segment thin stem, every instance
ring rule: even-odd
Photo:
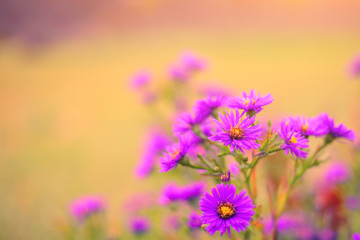
[[[205,165],[210,169],[211,169],[211,167],[200,154],[197,154],[197,155],[201,162]]]

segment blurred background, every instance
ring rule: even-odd
[[[160,188],[164,180],[153,178],[147,181],[139,181],[134,176],[134,168],[141,153],[141,141],[150,117],[136,95],[129,89],[128,78],[139,69],[150,69],[159,83],[166,81],[167,68],[183,50],[190,50],[207,59],[210,68],[195,80],[199,83],[211,82],[238,91],[248,91],[253,88],[273,95],[275,100],[261,115],[275,118],[292,114],[313,116],[326,111],[339,122],[343,122],[350,128],[358,130],[359,83],[348,76],[347,65],[360,50],[360,0],[258,0],[254,1],[240,0],[215,1],[207,0],[109,0],[105,1],[87,0],[68,0],[60,1],[38,0],[0,0],[0,239],[56,239],[57,228],[68,215],[68,205],[73,199],[86,194],[100,194],[107,198],[110,216],[110,227],[122,215],[121,202],[134,192],[150,191]]]

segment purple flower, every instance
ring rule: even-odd
[[[335,126],[334,120],[327,115],[327,113],[324,113],[319,116],[321,119],[323,124],[326,129],[326,132],[330,137],[335,138],[345,138],[351,140],[349,141],[354,141],[355,137],[355,135],[353,131],[348,129],[342,124]]]
[[[206,67],[206,65],[205,61],[201,59],[197,56],[194,54],[190,52],[184,52],[181,57],[181,63],[187,71],[192,71],[190,72],[202,70]]]
[[[211,189],[212,196],[210,193],[206,192],[199,202],[200,210],[203,212],[201,218],[203,224],[208,224],[206,231],[211,235],[218,231],[220,232],[221,236],[227,231],[230,237],[231,233],[231,227],[238,231],[245,231],[255,212],[252,209],[256,206],[252,204],[252,200],[246,194],[245,190],[243,190],[238,194],[236,194],[236,187],[233,185],[226,185],[222,183]]]
[[[230,171],[226,171],[225,173],[219,174],[219,179],[220,177],[221,182],[225,183],[230,182],[230,180],[231,176]]]
[[[183,186],[178,186],[172,183],[167,185],[164,189],[160,201],[162,204],[166,204],[173,201],[193,201],[199,197],[203,194],[205,188],[205,184],[202,182],[196,182],[191,184]]]
[[[105,205],[104,201],[101,197],[97,196],[84,196],[86,197],[79,198],[73,201],[70,206],[71,213],[74,218],[80,222],[82,222],[88,217],[91,215],[101,212],[105,210]]]
[[[360,76],[360,54],[358,54],[358,55],[354,57],[354,58],[351,62],[349,66],[349,72],[351,77],[356,77]]]
[[[176,167],[185,156],[191,145],[195,143],[198,140],[192,135],[187,134],[179,138],[179,143],[174,144],[169,147],[167,147],[167,153],[164,153],[164,156],[159,160],[160,168],[160,172],[166,172]]]
[[[353,240],[360,240],[360,233],[356,233],[352,235]]]
[[[201,218],[199,214],[195,212],[192,212],[189,217],[188,221],[188,225],[190,228],[191,229],[197,229],[201,228],[202,222],[201,223]]]
[[[290,124],[292,129],[296,131],[302,135],[306,137],[312,136],[316,136],[318,137],[326,134],[326,129],[322,123],[322,121],[319,117],[309,118],[302,117],[292,118],[290,116],[289,120],[289,124]]]
[[[206,99],[198,100],[195,104],[194,108],[195,118],[197,122],[201,122],[211,115],[213,111],[220,107],[224,105],[226,101],[226,98],[222,95],[208,95]]]
[[[143,87],[151,80],[152,76],[150,72],[146,70],[142,70],[138,72],[130,79],[130,86],[135,90],[137,90]]]
[[[187,71],[183,66],[174,65],[170,67],[168,71],[171,80],[172,80],[180,82],[186,82],[188,80],[189,76],[188,72]]]
[[[247,117],[241,121],[241,118],[244,114],[244,112],[240,115],[238,110],[235,110],[235,115],[234,112],[228,113],[227,111],[225,115],[219,114],[221,121],[213,120],[217,123],[218,127],[217,131],[213,133],[209,140],[214,141],[218,141],[222,143],[226,146],[230,145],[230,150],[232,153],[236,150],[239,150],[244,153],[244,149],[248,149],[247,150],[260,147],[260,145],[255,141],[258,140],[262,133],[261,126],[257,125],[252,126],[255,120],[255,116],[251,117],[252,118]]]
[[[331,183],[333,184],[337,184],[344,183],[349,180],[350,176],[350,170],[346,164],[342,162],[334,162],[329,166],[327,170],[326,175],[327,184]]]
[[[177,117],[177,118],[173,128],[174,135],[178,137],[188,133],[192,133],[193,132],[192,129],[198,122],[192,117],[190,113],[185,112],[181,114],[179,115],[181,116]]]
[[[170,141],[169,137],[159,130],[153,129],[148,134],[145,145],[142,158],[140,160],[136,168],[136,175],[140,178],[144,178],[148,176],[152,171],[154,167],[156,158],[161,152],[165,150],[166,146],[170,145]]]
[[[132,219],[131,218],[129,226],[132,233],[137,234],[143,234],[149,231],[150,229],[150,223],[148,219],[144,217],[136,217]]]
[[[282,121],[281,124],[281,128],[279,132],[278,131],[280,138],[284,139],[284,143],[281,145],[281,149],[285,150],[286,155],[287,154],[291,153],[293,157],[303,158],[307,158],[308,153],[300,149],[304,148],[308,148],[309,147],[308,143],[309,141],[304,137],[297,132],[291,129],[291,126],[286,121]]]
[[[252,90],[251,90],[249,94],[245,92],[242,93],[242,98],[240,97],[235,97],[228,102],[228,107],[238,109],[242,109],[246,112],[252,112],[257,113],[261,111],[265,105],[272,103],[273,99],[270,93],[264,96],[260,96],[260,91],[256,96],[256,91]]]

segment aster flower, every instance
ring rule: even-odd
[[[213,234],[218,230],[222,236],[227,231],[230,237],[231,233],[231,227],[238,231],[245,231],[255,212],[252,209],[256,206],[252,204],[251,199],[246,194],[245,190],[243,190],[238,194],[236,194],[236,187],[233,185],[226,185],[222,183],[211,189],[212,196],[210,193],[206,192],[199,202],[200,210],[203,212],[201,218],[203,224],[208,224],[206,230],[209,234]]]
[[[131,232],[138,235],[143,234],[149,231],[150,229],[150,222],[147,218],[143,217],[136,217],[132,219],[131,218],[129,225]]]
[[[309,141],[297,132],[291,129],[291,126],[286,121],[282,121],[281,123],[281,127],[279,132],[279,137],[283,139],[284,143],[281,145],[281,149],[285,150],[286,155],[287,154],[291,153],[293,157],[303,158],[307,158],[308,153],[300,149],[304,148],[308,148],[309,147],[308,143]]]
[[[230,182],[230,180],[231,176],[230,171],[226,171],[225,173],[219,174],[219,179],[220,177],[221,182],[225,183]]]
[[[187,134],[179,138],[179,142],[170,146],[171,147],[167,147],[167,153],[164,153],[164,156],[159,160],[160,168],[160,172],[166,172],[177,167],[177,166],[180,162],[185,156],[191,145],[193,145],[199,139],[195,139],[195,136]]]
[[[204,121],[200,124],[200,128],[202,132],[206,137],[210,137],[212,134],[214,128],[216,124],[215,123],[215,122],[210,119],[208,119]]]
[[[318,117],[311,118],[307,118],[303,116],[302,118],[300,117],[294,118],[290,117],[289,120],[289,125],[290,123],[292,129],[296,131],[302,135],[306,137],[312,136],[316,136],[318,137],[326,134],[326,129],[322,123],[322,120]]]
[[[205,188],[205,184],[202,182],[196,182],[191,184],[183,186],[178,186],[172,183],[169,184],[164,188],[160,201],[162,204],[166,204],[170,202],[177,201],[193,201],[200,197],[203,193]]]
[[[82,222],[88,217],[94,214],[101,212],[105,210],[105,205],[104,201],[101,197],[97,196],[84,196],[73,201],[70,206],[70,210],[73,217],[80,222]]]
[[[360,240],[360,233],[356,233],[352,235],[353,240]]]
[[[135,90],[137,90],[144,87],[147,83],[151,80],[152,76],[150,72],[146,70],[142,70],[138,72],[130,79],[130,86]]]
[[[258,113],[259,112],[263,109],[263,107],[271,103],[272,103],[273,99],[271,95],[269,94],[262,96],[261,97],[260,92],[257,95],[255,90],[251,90],[249,94],[245,92],[242,93],[242,97],[235,97],[228,102],[228,106],[229,108],[242,109],[246,112]]]
[[[327,113],[324,113],[319,116],[322,121],[322,123],[326,129],[326,135],[327,133],[329,137],[334,138],[345,138],[351,141],[354,141],[355,137],[355,135],[353,131],[348,129],[342,124],[335,126],[334,120],[327,115]]]
[[[198,100],[195,104],[194,108],[195,118],[197,122],[201,122],[211,115],[213,111],[220,107],[224,105],[226,101],[226,98],[222,95],[208,95],[206,99]]]
[[[205,61],[201,59],[193,53],[189,52],[184,52],[181,57],[181,63],[187,71],[196,71],[203,70],[206,66],[206,65]]]
[[[196,212],[192,212],[189,216],[188,223],[188,227],[189,225],[190,229],[197,229],[201,228],[201,226],[202,224],[200,215]]]
[[[193,132],[192,129],[192,128],[199,122],[195,120],[190,113],[186,112],[182,113],[181,113],[179,117],[176,118],[176,123],[174,124],[173,131],[175,136],[181,136],[184,134]]]
[[[328,183],[337,184],[344,183],[349,180],[350,176],[350,170],[347,165],[343,162],[333,162],[328,168],[326,174],[326,181],[328,185]]]
[[[142,178],[144,178],[148,176],[152,171],[154,167],[156,158],[161,152],[165,150],[166,146],[168,146],[170,142],[170,140],[168,136],[167,136],[162,132],[156,129],[151,129],[153,130],[150,130],[146,137],[146,139],[143,154],[136,168],[136,173],[137,177]]]
[[[170,79],[175,81],[182,82],[186,82],[189,78],[189,73],[187,71],[183,66],[174,65],[169,68],[168,72]]]
[[[238,110],[235,110],[235,115],[234,112],[228,113],[227,111],[225,115],[219,114],[221,121],[213,120],[217,123],[218,127],[217,131],[213,133],[209,140],[214,141],[218,141],[222,143],[226,146],[230,145],[230,150],[232,153],[236,150],[239,150],[244,153],[244,149],[248,150],[260,147],[260,145],[255,141],[258,140],[261,135],[262,131],[260,126],[256,125],[252,126],[255,121],[255,116],[251,117],[251,118],[247,116],[245,119],[241,120],[241,119],[244,114],[244,112],[240,115]]]

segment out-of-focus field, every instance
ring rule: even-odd
[[[108,201],[111,225],[116,229],[116,220],[122,216],[120,204],[130,193],[161,189],[160,178],[152,178],[148,181],[137,181],[132,174],[140,150],[142,135],[150,118],[145,109],[139,102],[135,94],[128,89],[127,78],[140,67],[154,70],[157,81],[165,81],[165,69],[183,49],[191,49],[211,62],[209,70],[198,76],[197,82],[216,82],[239,91],[257,89],[264,93],[271,92],[275,101],[261,113],[275,118],[287,114],[300,114],[313,115],[326,111],[338,121],[356,129],[359,97],[359,82],[347,79],[346,68],[348,62],[360,49],[360,33],[298,33],[279,34],[233,32],[203,33],[175,31],[167,34],[138,33],[127,36],[94,38],[88,41],[81,40],[57,43],[36,51],[25,49],[13,42],[5,41],[0,44],[0,239],[56,239],[58,226],[67,215],[68,205],[71,200],[85,194],[102,194]]]

